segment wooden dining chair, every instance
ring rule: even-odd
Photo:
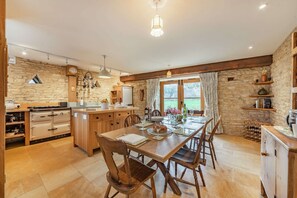
[[[152,111],[151,114],[152,118],[154,116],[162,116],[161,112],[158,110],[156,109]]]
[[[126,117],[124,123],[124,127],[128,127],[132,126],[141,122],[141,120],[140,116],[136,114],[131,114],[133,115],[130,115]]]
[[[200,141],[195,152],[190,149],[185,147],[182,148],[176,153],[168,160],[168,166],[167,164],[168,173],[170,170],[170,163],[171,161],[175,162],[175,175],[174,179],[179,182],[181,182],[190,185],[195,186],[196,188],[198,198],[201,198],[199,184],[197,176],[197,172],[199,172],[203,185],[204,186],[206,186],[205,183],[201,167],[200,168],[201,159],[200,155],[203,144],[203,141]],[[193,171],[194,181],[195,179],[195,184],[185,180],[183,180],[184,175],[187,169],[191,169]],[[207,126],[212,120],[212,118],[205,123],[201,133],[201,138],[204,138],[206,134],[206,130]],[[177,177],[177,170],[179,164],[185,168],[181,175],[181,177]],[[168,183],[168,179],[166,176],[165,182],[164,193],[166,193],[167,183]]]
[[[194,110],[194,115],[197,116],[204,116],[204,110]],[[191,110],[188,110],[188,114],[189,112]]]
[[[155,173],[156,175],[156,170],[153,169],[135,159],[129,157],[127,146],[124,142],[120,141],[114,140],[109,139],[100,135],[96,135],[97,139],[100,145],[101,150],[103,154],[104,159],[109,170],[106,175],[107,180],[109,184],[104,197],[109,198],[110,191],[112,186],[117,191],[112,197],[116,196],[118,193],[122,193],[129,197],[129,195],[133,193],[142,185],[147,187],[152,190],[153,197],[156,198],[156,192],[154,178]],[[115,153],[123,156],[124,161],[121,165],[117,166],[113,157]],[[150,179],[151,183],[151,187],[143,183]]]
[[[135,114],[132,114],[130,115],[125,118],[124,125],[125,128],[128,127],[132,126],[141,122],[141,119],[139,115]],[[144,162],[144,156],[140,154],[138,154],[137,158],[139,159],[140,157],[143,164]],[[129,156],[130,154],[130,149],[129,151]]]
[[[210,155],[212,160],[213,167],[215,170],[215,161],[217,161],[217,159],[215,149],[213,142],[213,138],[221,122],[221,116],[219,116],[219,118],[216,123],[214,127],[210,133],[207,133],[204,139],[204,144],[206,143],[209,145],[205,145],[203,148],[203,155]],[[198,133],[198,136],[195,136],[194,139],[195,144],[194,147],[198,144],[198,142],[202,140]],[[207,153],[205,152],[205,148],[207,148],[209,149],[209,153]]]

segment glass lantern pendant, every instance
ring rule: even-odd
[[[153,17],[151,24],[152,22],[151,27],[151,35],[155,37],[159,37],[163,35],[164,34],[163,27],[163,22],[162,18],[158,15],[155,15],[154,18]]]

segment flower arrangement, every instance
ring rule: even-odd
[[[106,98],[100,101],[102,103],[108,103],[108,100]]]
[[[181,111],[175,108],[169,108],[166,110],[166,114],[170,114],[174,115],[181,114]]]

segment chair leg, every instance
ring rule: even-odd
[[[205,186],[205,181],[203,175],[202,170],[199,164],[198,169],[198,171],[200,175],[202,182],[202,183],[205,188],[206,184]]]
[[[175,161],[175,177],[177,177],[177,165],[178,165]]]
[[[151,181],[151,186],[153,197],[154,198],[156,198],[156,191],[154,179],[152,176]]]
[[[217,159],[215,149],[213,143],[213,141],[209,142],[211,143],[213,152],[214,153],[214,157],[217,162]]]
[[[208,144],[209,144],[209,149],[212,161],[213,167],[215,170],[215,163],[213,151],[211,145],[210,141]]]
[[[108,186],[104,197],[107,198],[109,198],[109,194],[111,189],[111,185],[109,184]]]
[[[197,176],[196,171],[197,170],[193,169],[194,178],[195,182],[195,185],[197,193],[198,198],[201,198],[200,194],[200,190]]]

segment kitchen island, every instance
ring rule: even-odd
[[[101,109],[97,108],[79,109],[72,109],[73,115],[72,124],[73,130],[74,142],[74,146],[77,146],[87,152],[88,156],[93,156],[93,150],[99,148],[100,146],[97,141],[96,137],[96,133],[103,133],[117,129],[124,128],[124,122],[126,117],[132,114],[134,110],[140,109],[136,107],[128,107],[126,108],[119,108]]]

